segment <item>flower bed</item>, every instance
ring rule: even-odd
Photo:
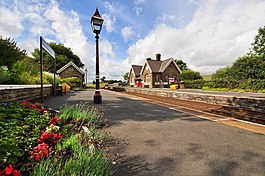
[[[20,103],[12,104],[1,103],[0,108],[0,158],[0,175],[11,175],[15,176],[20,175],[82,175],[112,175],[113,170],[109,162],[104,155],[103,152],[106,146],[103,145],[103,141],[106,136],[99,128],[104,125],[105,120],[102,114],[95,108],[90,108],[84,105],[79,105],[61,108],[59,115],[56,111],[49,111],[37,104],[32,104],[24,101]]]

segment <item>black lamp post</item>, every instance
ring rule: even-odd
[[[99,13],[98,8],[96,8],[96,10],[94,14],[91,18],[91,23],[92,31],[96,34],[95,39],[96,37],[96,88],[94,96],[94,102],[95,104],[99,104],[102,103],[102,95],[100,93],[99,78],[100,80],[99,71],[99,48],[98,43],[99,35],[101,31],[103,22],[104,21],[102,17],[101,17]]]

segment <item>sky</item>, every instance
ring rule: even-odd
[[[74,53],[78,55],[85,66],[88,70],[88,81],[95,80],[95,36],[91,29],[90,20],[97,7],[104,20],[103,27],[101,32],[99,41],[100,57],[100,77],[104,76],[108,79],[119,79],[123,80],[123,75],[130,70],[130,65],[143,65],[146,58],[154,58],[157,53],[161,53],[161,59],[164,60],[169,58],[180,59],[187,63],[188,67],[193,70],[198,71],[203,75],[211,74],[220,68],[230,65],[238,58],[246,54],[249,50],[259,27],[265,26],[265,0],[104,0],[0,0],[0,34],[3,38],[8,37],[14,38],[19,47],[26,50],[29,56],[33,52],[34,48],[39,48],[39,37],[41,36],[48,42],[62,43],[65,47],[70,47]]]

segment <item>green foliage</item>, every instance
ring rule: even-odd
[[[101,79],[101,81],[103,84],[106,80],[106,77],[104,75]]]
[[[204,85],[204,83],[205,81],[201,79],[196,79],[198,80],[188,80],[184,82],[185,89],[186,88],[197,89],[201,89]]]
[[[86,104],[80,104],[69,107],[65,106],[60,111],[59,117],[61,118],[62,123],[66,123],[74,119],[75,120],[81,119],[86,119],[86,122],[89,123],[93,124],[97,126],[100,126],[104,124],[105,120],[103,117],[103,114],[99,112],[100,111],[96,108],[88,108],[84,105]]]
[[[39,165],[36,165],[32,174],[32,176],[46,176],[51,175],[58,176],[62,175],[87,176],[108,176],[113,175],[113,169],[111,169],[110,165],[106,159],[104,157],[103,153],[100,151],[96,151],[96,152],[92,154],[90,149],[88,148],[84,148],[79,142],[75,135],[74,137],[75,137],[73,141],[72,138],[66,139],[69,147],[73,153],[73,157],[71,157],[66,160],[61,159],[55,162],[50,158],[48,159],[42,160]]]
[[[129,72],[126,72],[123,77],[124,79],[124,80],[128,81],[129,79]]]
[[[113,174],[113,170],[109,162],[105,157],[102,150],[103,142],[104,138],[107,137],[105,133],[98,130],[103,121],[103,114],[99,112],[97,108],[90,108],[83,104],[79,104],[81,105],[67,106],[63,107],[60,111],[59,116],[61,119],[60,125],[63,132],[63,140],[60,140],[53,155],[48,158],[43,160],[37,165],[35,167],[32,174],[33,176],[60,175],[74,175],[81,176],[90,175],[107,176]],[[94,123],[98,121],[100,123]]]
[[[52,74],[47,73],[43,73],[43,83],[46,84],[53,84],[54,79],[54,75]],[[55,79],[56,84],[60,84],[62,82],[60,77],[56,76]]]
[[[250,53],[250,55],[253,55],[263,60],[264,62],[265,60],[265,25],[264,27],[260,27],[258,30],[258,34],[254,37],[254,42],[251,44],[252,46]]]
[[[212,77],[212,75],[202,75],[202,79],[205,81],[210,81]]]
[[[204,84],[204,79],[203,81],[202,77],[199,72],[194,71],[190,69],[186,69],[185,71],[184,69],[180,75],[180,80],[184,82],[185,88],[189,88],[198,89],[202,88]]]
[[[244,56],[238,59],[234,62],[232,66],[219,69],[212,75],[212,79],[211,82],[208,82],[207,86],[214,88],[226,88],[233,89],[237,88],[248,89],[258,90],[261,89],[265,89],[263,82],[262,82],[265,78],[265,62],[260,59],[260,58],[253,55],[248,55],[250,56]]]
[[[190,69],[186,69],[188,70],[183,70],[181,74],[180,73],[180,77],[182,81],[195,80],[202,79],[202,78],[199,72],[194,71]]]
[[[81,87],[81,80],[79,78],[75,77],[70,77],[68,78],[62,79],[61,82],[63,83],[67,83],[70,87],[71,85],[71,88],[77,87]]]
[[[26,52],[17,47],[15,41],[9,38],[3,40],[1,36],[0,38],[0,84],[32,84],[36,83],[36,78],[38,74],[38,69],[37,65],[33,64],[32,60],[28,57],[26,56]],[[7,69],[4,69],[3,65],[7,67]]]
[[[22,60],[15,63],[12,68],[12,73],[14,73],[15,77],[19,78],[20,82],[20,84],[36,84],[38,79],[39,79],[40,75],[39,71],[39,67],[35,64],[33,63],[31,58],[30,58],[27,57]]]
[[[19,60],[14,63],[13,64],[11,68],[12,69],[6,69],[2,66],[1,68],[0,66],[0,84],[35,84],[41,81],[37,81],[40,79],[39,72],[39,66],[33,62],[31,58],[25,56],[22,60]]]
[[[21,84],[21,81],[19,77],[13,73],[3,67],[0,67],[0,84]]]
[[[64,44],[49,43],[50,47],[55,51],[56,55],[56,66],[57,70],[61,68],[69,62],[71,61],[75,63],[77,66],[82,68],[84,65],[81,61],[79,57],[72,52],[71,48],[68,48],[63,45]],[[54,60],[48,53],[43,50],[43,62],[44,70],[53,73],[54,71],[54,66],[53,68]],[[35,49],[33,53],[32,54],[34,58],[35,62],[39,62],[40,58],[39,58],[40,56],[39,49]]]
[[[175,62],[177,64],[181,71],[188,70],[187,64],[181,60],[176,59]]]
[[[25,106],[18,104],[6,104],[2,103],[0,106],[0,167],[9,163],[14,163],[19,160],[20,162],[29,161],[29,151],[37,144],[37,140],[40,134],[41,130],[45,128],[48,122],[46,116],[39,114],[35,109],[31,109]]]
[[[231,66],[219,69],[212,76],[212,80],[205,83],[205,86],[212,88],[219,88],[238,89],[251,90],[260,91],[265,89],[264,81],[265,79],[265,25],[263,28],[259,28],[258,33],[254,38],[254,42],[252,43],[252,47],[249,53],[245,56],[238,58]]]
[[[26,52],[25,50],[21,50],[20,48],[16,46],[16,42],[13,39],[9,38],[3,39],[1,35],[0,38],[0,67],[3,66],[7,66],[9,70],[12,68],[13,64],[20,60],[22,60],[25,56],[26,58]]]

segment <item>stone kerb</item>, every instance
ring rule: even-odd
[[[251,110],[262,112],[265,112],[265,100],[264,98],[244,97],[237,97],[229,95],[225,95],[207,94],[196,93],[188,92],[181,92],[165,90],[148,89],[126,88],[126,91],[131,92],[140,93],[150,95],[154,95],[164,97],[172,97],[177,99],[193,101],[206,103],[211,104],[226,106],[229,106],[241,108],[245,108]]]
[[[0,85],[0,102],[5,101],[9,102],[13,101],[24,100],[31,101],[38,100],[41,98],[40,93],[40,85]],[[50,85],[44,85],[43,87],[43,91],[44,97],[50,96],[52,91],[52,86]]]

